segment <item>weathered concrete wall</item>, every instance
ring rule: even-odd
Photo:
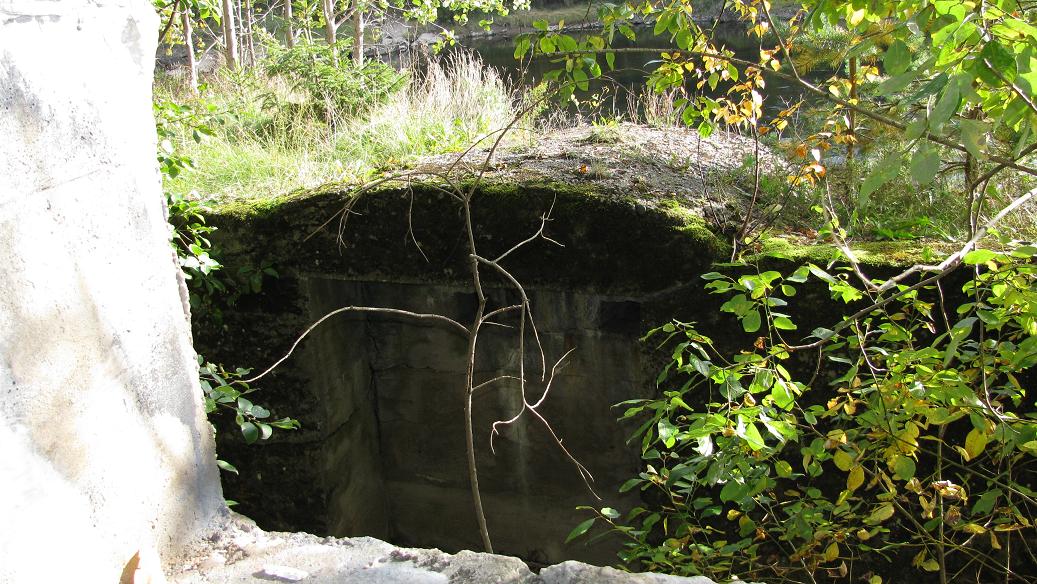
[[[167,560],[222,509],[210,430],[202,415],[189,332],[178,291],[177,272],[170,250],[156,164],[150,89],[158,21],[145,0],[0,0],[0,254],[0,458],[3,478],[0,482],[0,581],[118,581],[124,566],[139,548],[152,548]]]
[[[328,532],[334,534],[376,534],[400,545],[431,546],[449,550],[481,548],[473,511],[464,444],[465,339],[446,328],[373,314],[333,319],[304,349],[310,373],[333,382],[320,385],[329,423],[325,447]],[[612,404],[649,393],[636,340],[640,322],[635,303],[578,292],[536,289],[529,292],[540,338],[550,364],[570,349],[575,349],[559,371],[541,410],[567,446],[596,477],[596,488],[617,507],[616,490],[640,467],[636,450],[626,447]],[[509,381],[481,390],[474,399],[475,440],[482,496],[496,551],[546,563],[574,557],[603,564],[613,561],[615,549],[610,546],[563,545],[566,536],[585,516],[575,508],[593,501],[577,472],[537,420],[529,415],[501,431],[490,451],[489,430],[494,422],[511,418],[522,408],[517,384]],[[307,277],[307,297],[314,320],[339,306],[373,304],[448,316],[465,323],[475,304],[474,294],[460,286],[355,282]],[[488,327],[480,336],[476,380],[485,380],[519,371],[516,328]],[[527,354],[531,402],[543,392],[535,350]],[[505,305],[505,296],[500,289],[488,291],[491,305]],[[617,318],[617,305],[627,308],[626,319]]]
[[[302,430],[278,435],[269,442],[242,449],[232,427],[218,435],[243,476],[224,476],[228,493],[266,529],[298,529],[337,536],[372,535],[400,544],[453,550],[481,548],[468,485],[463,424],[465,339],[445,329],[378,315],[343,314],[325,323],[301,344],[296,355],[258,383],[260,400],[278,415],[298,417]],[[541,213],[554,204],[550,235],[567,247],[537,243],[508,257],[507,268],[526,284],[549,362],[575,347],[542,410],[566,445],[594,474],[604,505],[630,509],[638,495],[617,495],[618,487],[639,470],[638,449],[623,442],[634,428],[617,425],[615,402],[651,395],[654,365],[645,367],[639,338],[645,329],[641,299],[701,273],[719,254],[716,238],[672,207],[650,209],[633,201],[559,184],[495,185],[482,191],[473,207],[481,251],[492,258],[535,231]],[[214,217],[222,260],[230,271],[272,263],[282,276],[267,280],[260,295],[247,294],[233,307],[224,309],[221,326],[200,325],[196,334],[204,354],[227,363],[263,368],[283,355],[299,333],[330,310],[350,305],[369,305],[448,315],[465,324],[472,317],[476,299],[465,279],[465,247],[461,244],[457,208],[435,190],[416,194],[412,224],[428,260],[406,238],[409,196],[389,189],[357,204],[341,249],[335,241],[335,229],[317,230],[345,201],[341,195],[316,196]],[[528,418],[502,432],[491,454],[488,442],[492,422],[513,416],[520,407],[515,385],[480,390],[474,404],[475,437],[481,489],[495,550],[545,564],[572,558],[601,563],[613,562],[618,540],[564,545],[565,536],[586,516],[574,508],[594,502],[575,470],[535,419]],[[480,337],[477,381],[517,372],[515,328],[486,327]],[[486,273],[493,308],[515,303],[503,283]]]

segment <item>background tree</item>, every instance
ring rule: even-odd
[[[232,70],[237,69],[239,62],[239,56],[237,38],[237,29],[235,22],[234,0],[222,0],[222,21],[224,44],[224,53],[227,67]]]

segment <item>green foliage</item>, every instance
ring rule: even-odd
[[[167,189],[190,199],[196,190],[215,200],[268,197],[334,182],[363,181],[379,170],[406,165],[412,157],[462,150],[487,132],[506,126],[515,112],[510,88],[493,69],[484,66],[478,58],[460,50],[430,62],[420,74],[410,74],[405,86],[360,116],[337,119],[333,127],[325,121],[323,105],[315,104],[306,90],[299,90],[289,74],[270,77],[256,71],[222,72],[210,78],[201,98],[176,98],[164,81],[155,90],[166,99],[205,110],[207,102],[222,115],[209,123],[214,135],[195,142],[188,127],[176,126],[170,144],[195,162],[167,183]]]
[[[167,191],[165,195],[172,233],[171,241],[186,279],[192,282],[191,304],[194,309],[200,306],[201,295],[226,292],[226,287],[216,274],[222,266],[210,255],[211,245],[208,236],[215,228],[206,224],[205,218],[206,206],[199,200]],[[161,100],[154,102],[153,108],[159,145],[157,156],[164,183],[194,166],[194,160],[176,148],[179,134],[186,128],[189,132],[192,140],[197,143],[214,133],[211,125],[216,118],[214,108],[206,104],[196,107],[189,104],[179,104],[171,100]]]
[[[773,271],[745,275],[705,274],[706,289],[727,299],[720,310],[734,316],[756,340],[728,359],[693,323],[672,322],[650,332],[645,338],[662,336],[673,358],[659,377],[660,398],[625,402],[624,419],[644,419],[632,438],[639,440],[646,467],[621,490],[640,489],[649,503],[621,516],[612,510],[596,511],[597,517],[630,541],[621,557],[627,564],[671,573],[750,578],[776,575],[792,581],[812,581],[816,575],[877,575],[912,580],[937,571],[988,582],[1010,570],[1005,550],[1010,540],[1032,546],[1037,499],[1029,468],[1037,454],[1037,410],[1023,380],[1037,366],[1037,248],[1021,245],[1002,252],[982,249],[967,253],[963,262],[977,271],[962,289],[964,301],[955,307],[943,305],[936,290],[895,285],[888,303],[809,334],[807,346],[791,342],[798,329],[788,306],[808,280],[822,284],[836,304],[854,305],[870,293],[853,285],[847,275],[808,263],[788,275]],[[792,357],[808,351],[823,360],[798,377],[804,366]],[[822,393],[817,370],[822,371],[830,390]],[[920,573],[913,576],[897,571],[909,564]],[[588,531],[586,521],[573,533]]]
[[[657,95],[683,89],[689,93],[672,101],[671,111],[679,111],[682,121],[707,136],[720,126],[777,138],[799,159],[787,178],[794,184],[821,185],[826,192],[819,198],[859,234],[878,232],[884,237],[924,231],[966,238],[986,214],[1032,188],[1037,172],[1032,155],[1037,149],[1032,128],[1037,121],[1037,9],[1017,0],[989,2],[928,0],[870,3],[847,0],[810,0],[791,19],[784,13],[775,18],[770,3],[760,0],[734,0],[724,3],[727,13],[743,23],[747,35],[761,45],[756,58],[736,55],[700,17],[700,3],[683,0],[650,0],[601,5],[598,17],[603,30],[576,36],[544,21],[535,24],[537,31],[517,38],[515,56],[540,55],[559,65],[547,77],[558,82],[563,98],[582,89],[614,64],[616,35],[635,39],[635,23],[642,19],[654,23],[650,34],[675,50],[621,49],[656,54],[648,84]],[[767,89],[777,82],[799,86],[812,102],[784,105],[777,115],[769,115]],[[817,69],[831,70],[831,78],[819,83],[803,75]],[[1018,183],[1026,175],[1029,186]]]
[[[264,407],[254,403],[243,397],[258,390],[242,380],[250,370],[239,368],[230,373],[221,365],[205,362],[199,355],[200,381],[204,396],[204,406],[207,414],[213,414],[224,408],[234,413],[235,424],[239,427],[246,443],[251,444],[261,439],[266,441],[272,434],[274,428],[289,430],[299,428],[299,421],[286,417],[275,420],[270,419],[271,412]]]
[[[267,43],[268,56],[265,65],[265,74],[285,76],[294,87],[305,92],[311,98],[307,105],[322,115],[329,123],[362,115],[378,104],[385,103],[392,94],[400,90],[408,80],[406,75],[381,62],[370,60],[358,68],[348,56],[353,42],[347,38],[330,47],[325,43],[301,41],[291,48],[285,48],[274,42]]]
[[[212,246],[208,237],[216,228],[206,223],[205,217],[208,207],[201,201],[165,191],[171,231],[171,242],[189,286],[192,309],[196,312],[212,307],[214,295],[230,296],[231,303],[241,289],[254,293],[260,292],[264,276],[278,276],[270,266],[242,270],[238,273],[241,282],[221,280],[216,273],[223,267],[212,256]],[[269,421],[270,411],[241,396],[257,391],[241,379],[249,371],[240,368],[230,373],[221,365],[206,362],[199,354],[199,378],[205,401],[206,414],[214,414],[219,407],[235,411],[235,421],[247,443],[269,438],[274,429],[297,429],[299,422],[288,417]],[[157,156],[164,183],[195,165],[192,158],[178,151],[174,145],[181,134],[189,133],[193,141],[200,143],[205,137],[214,135],[211,125],[216,119],[215,108],[208,105],[197,107],[161,99],[153,104],[159,145]],[[220,469],[238,473],[231,464],[218,459]]]

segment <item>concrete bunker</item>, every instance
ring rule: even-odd
[[[467,475],[463,427],[464,339],[444,327],[378,314],[344,313],[331,318],[304,340],[296,354],[258,384],[275,412],[300,418],[304,428],[259,447],[237,447],[233,431],[221,432],[224,454],[242,469],[242,477],[224,476],[226,492],[265,528],[303,530],[323,535],[372,535],[400,544],[456,550],[480,548]],[[616,402],[652,394],[655,365],[648,366],[638,339],[669,302],[723,253],[724,245],[676,200],[633,200],[614,193],[543,182],[481,187],[473,208],[486,253],[509,247],[535,230],[541,213],[553,203],[551,235],[567,247],[541,246],[520,250],[509,267],[528,292],[549,366],[570,349],[576,348],[560,369],[542,411],[568,449],[591,471],[604,505],[631,507],[636,498],[617,500],[618,487],[638,471],[638,448],[624,443],[632,429],[616,425]],[[195,326],[201,353],[227,363],[264,367],[284,354],[301,330],[332,310],[354,304],[442,314],[467,324],[476,303],[465,274],[456,211],[436,189],[419,187],[383,190],[358,201],[341,245],[334,223],[317,230],[348,198],[338,192],[306,195],[259,207],[227,206],[216,215],[217,241],[228,270],[271,264],[281,275],[223,312],[222,327]],[[575,507],[595,502],[576,471],[537,419],[528,417],[502,431],[489,449],[492,422],[510,418],[522,407],[516,383],[510,382],[477,392],[474,401],[476,444],[481,490],[496,551],[544,564],[575,558],[600,563],[612,563],[618,543],[564,545],[566,534],[586,516]],[[480,336],[477,381],[515,373],[518,363],[514,328],[496,327]],[[491,307],[515,302],[514,292],[490,279]],[[414,234],[428,259],[420,255],[407,234],[409,210]],[[544,390],[536,374],[529,375],[534,399]],[[527,352],[526,369],[539,373],[538,357]]]

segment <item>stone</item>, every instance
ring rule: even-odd
[[[267,565],[259,573],[257,577],[264,579],[286,582],[297,582],[303,580],[309,576],[308,572],[291,567],[276,565]]]
[[[155,156],[156,144],[151,104],[152,68],[159,23],[149,3],[142,0],[0,0],[0,254],[0,419],[0,453],[4,477],[0,484],[0,582],[117,581],[134,577],[128,565],[138,550],[152,550],[165,565],[224,511],[210,428],[202,412],[194,352],[178,281],[180,275],[168,241],[168,229]],[[152,579],[157,582],[163,568],[155,567]]]
[[[701,576],[685,577],[648,573],[634,573],[624,572],[613,568],[593,566],[574,561],[568,561],[543,569],[540,574],[543,584],[716,584],[713,580]]]
[[[263,536],[271,543],[262,552],[219,566],[201,564],[185,565],[171,577],[172,584],[228,584],[260,580],[283,581],[289,570],[308,575],[301,580],[309,584],[337,584],[343,582],[354,584],[715,584],[712,580],[702,577],[683,577],[653,574],[637,574],[570,561],[543,569],[539,575],[534,574],[519,558],[468,551],[450,555],[435,549],[413,549],[397,547],[373,538],[323,538],[301,533],[265,532]],[[222,528],[227,532],[215,545],[233,546],[232,541],[240,536],[241,522],[231,522]]]

